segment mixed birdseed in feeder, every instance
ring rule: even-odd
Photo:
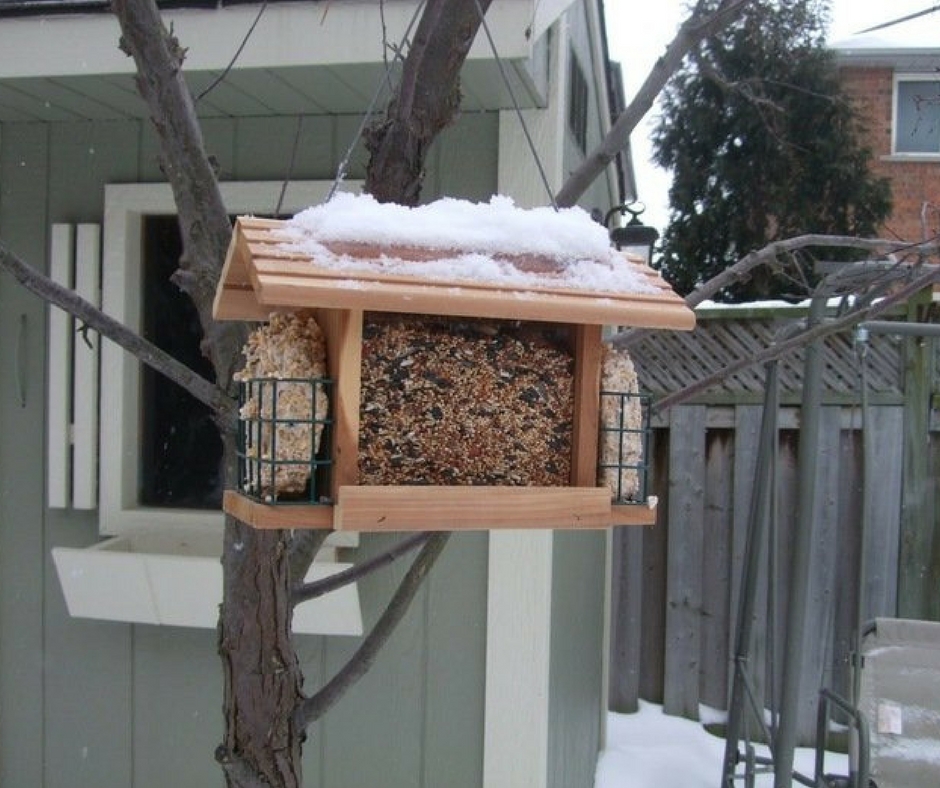
[[[359,483],[367,485],[400,484],[457,485],[560,486],[570,483],[574,360],[560,329],[506,321],[449,319],[441,317],[399,317],[368,314],[363,329],[359,456]]]

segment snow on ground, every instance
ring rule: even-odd
[[[599,756],[594,788],[714,788],[720,784],[725,741],[707,732],[701,723],[663,714],[660,706],[640,701],[640,711],[634,714],[608,714],[607,747]],[[804,775],[813,776],[814,752],[809,749],[798,749],[794,766]],[[829,753],[824,766],[829,773],[846,774],[847,758],[843,755]],[[761,775],[756,781],[758,788],[768,788],[774,782],[771,775]],[[758,746],[758,755],[767,756],[766,748]]]

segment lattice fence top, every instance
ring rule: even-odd
[[[691,333],[665,332],[645,335],[630,347],[642,389],[658,395],[680,391],[730,364],[754,355],[772,343],[781,330],[803,319],[803,313],[782,309],[774,313],[742,317],[733,310],[699,314],[697,328]],[[858,397],[858,364],[853,332],[844,332],[826,337],[823,350],[823,383],[825,395],[839,397]],[[903,363],[900,339],[889,335],[872,334],[869,341],[868,372],[870,392],[883,395],[901,395]],[[758,396],[764,393],[766,372],[763,364],[757,363],[729,376],[702,395],[726,398]],[[778,367],[781,393],[797,393],[802,391],[804,352],[800,349],[782,356]]]

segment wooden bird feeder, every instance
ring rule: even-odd
[[[305,492],[300,501],[262,493],[256,484],[225,492],[223,509],[255,527],[383,531],[519,528],[595,528],[655,522],[655,502],[644,497],[625,502],[598,480],[605,429],[623,442],[617,426],[602,425],[603,326],[690,330],[695,315],[655,272],[637,259],[615,252],[603,263],[636,280],[636,288],[604,289],[573,282],[558,259],[547,254],[492,251],[466,259],[468,252],[434,248],[422,244],[314,237],[314,245],[301,246],[292,222],[241,217],[237,221],[213,308],[217,320],[263,321],[286,314],[314,317],[324,336],[328,382],[315,384],[329,401],[329,416],[315,402],[311,422],[322,439],[317,459],[309,459],[316,493]],[[545,406],[568,411],[549,430],[539,418],[553,380],[565,378],[570,404]],[[492,278],[461,274],[460,265],[476,266],[496,264],[505,276]],[[521,373],[515,359],[530,349],[545,354]],[[437,440],[438,461],[430,461],[421,440]],[[480,419],[492,419],[494,434],[476,435]],[[447,373],[427,361],[427,357],[446,358]],[[279,470],[260,471],[269,487]],[[388,348],[411,336],[410,348]],[[529,441],[541,441],[533,452],[525,453]],[[570,362],[557,362],[560,345]],[[277,424],[293,422],[283,415],[273,417]],[[448,408],[457,408],[459,416],[448,418]],[[498,401],[508,391],[511,402]]]

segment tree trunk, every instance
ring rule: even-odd
[[[457,115],[460,104],[459,73],[491,0],[428,0],[403,68],[401,81],[387,110],[385,120],[372,126],[366,134],[366,146],[371,155],[364,189],[381,202],[395,202],[407,205],[417,205],[420,196],[427,150],[439,132],[451,124]]]
[[[216,754],[231,788],[300,788],[302,734],[294,729],[294,709],[302,699],[302,675],[290,637],[291,623],[289,531],[257,531],[228,516],[225,528],[223,560],[223,597],[219,626],[219,652],[223,663],[225,734]],[[218,385],[231,393],[233,373],[239,363],[246,328],[239,323],[219,323],[212,319],[212,302],[232,229],[204,143],[191,96],[182,76],[183,48],[163,23],[153,0],[111,0],[122,30],[121,47],[136,60],[138,88],[147,105],[161,144],[161,166],[172,188],[178,212],[184,251],[173,281],[193,299],[203,328],[203,353],[212,361]],[[224,481],[227,489],[237,485],[232,425],[221,425],[225,444]]]
[[[224,713],[226,721],[225,739],[215,755],[225,771],[229,788],[299,788],[302,784],[301,747],[303,731],[295,729],[294,709],[302,700],[302,674],[291,639],[290,569],[287,531],[257,530],[228,517],[223,558],[224,593],[219,628],[219,650],[224,672]]]

